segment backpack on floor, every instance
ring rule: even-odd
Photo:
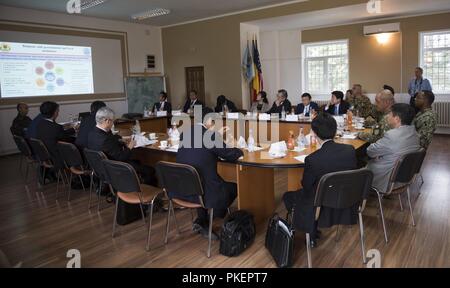
[[[241,210],[231,213],[225,220],[222,229],[220,237],[220,250],[219,250],[221,254],[230,257],[237,256],[240,254],[252,244],[255,238],[256,230],[254,220],[252,215],[245,211]]]

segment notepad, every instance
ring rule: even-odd
[[[309,155],[299,155],[301,156],[297,156],[293,158],[300,162],[305,163],[305,158]]]

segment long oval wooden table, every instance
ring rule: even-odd
[[[218,172],[225,181],[237,183],[238,189],[237,204],[239,209],[246,210],[253,214],[257,223],[267,220],[274,212],[276,207],[274,190],[275,184],[275,169],[287,169],[288,191],[294,191],[300,189],[303,172],[304,163],[293,158],[300,155],[308,155],[314,152],[317,148],[309,147],[300,152],[289,151],[285,157],[277,159],[270,158],[268,154],[268,148],[255,152],[249,152],[244,150],[244,156],[235,163],[231,163],[223,161],[218,163]],[[176,152],[161,150],[158,143],[144,147],[134,149],[134,157],[147,165],[154,165],[159,161],[163,161],[176,162]],[[337,138],[336,142],[352,145],[358,151],[365,148],[367,143],[359,139],[352,140]],[[162,134],[158,134],[158,140],[166,140],[168,135]]]

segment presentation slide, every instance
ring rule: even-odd
[[[4,42],[0,41],[0,98],[43,96],[59,95],[90,94],[94,93],[94,89],[91,47],[26,43]]]

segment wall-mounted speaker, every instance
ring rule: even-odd
[[[147,61],[146,65],[147,69],[155,69],[155,56],[153,55],[147,55]]]

